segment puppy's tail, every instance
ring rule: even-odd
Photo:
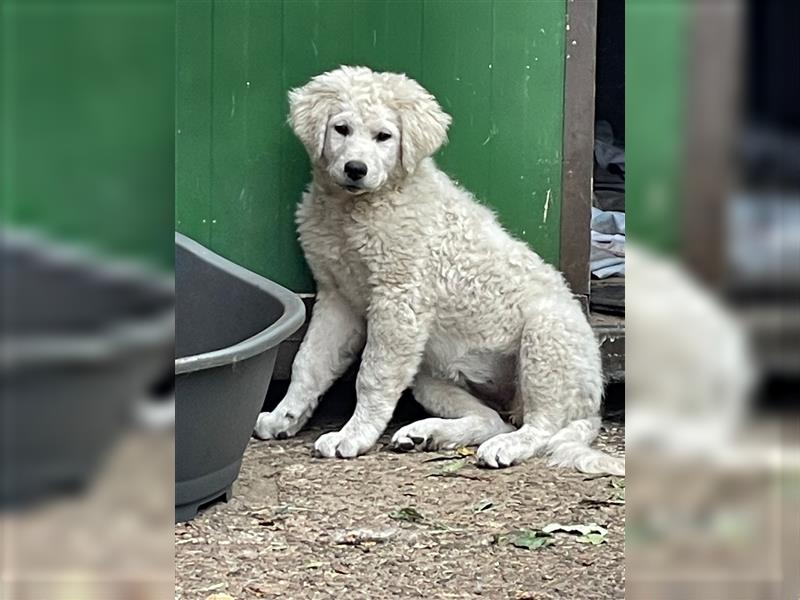
[[[603,474],[619,476],[625,476],[625,458],[615,457],[588,446],[595,438],[599,430],[600,424],[599,417],[574,420],[550,438],[544,450],[544,454],[549,456],[549,464],[553,466],[573,468],[588,474]]]

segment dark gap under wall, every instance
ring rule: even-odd
[[[332,424],[343,425],[352,414],[355,407],[355,379],[356,367],[335,383],[323,398],[310,424]],[[611,421],[624,421],[625,388],[624,382],[606,385],[602,412],[604,418]],[[411,390],[405,390],[395,410],[392,427],[396,423],[407,423],[431,416],[415,400]],[[284,396],[289,386],[289,380],[276,380],[271,383],[262,411],[272,411]]]

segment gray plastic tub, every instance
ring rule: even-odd
[[[232,485],[238,475],[242,457],[266,395],[280,343],[297,330],[304,321],[305,309],[300,299],[288,290],[219,256],[186,236],[176,233],[176,291],[177,295],[175,369],[176,398],[175,487],[175,521],[185,521],[194,517],[200,507],[220,498],[230,499]]]
[[[119,437],[133,421],[137,410],[161,375],[171,369],[174,328],[174,298],[172,277],[137,265],[100,256],[88,250],[57,242],[31,231],[1,229],[0,234],[0,436],[0,507],[15,507],[86,486]]]

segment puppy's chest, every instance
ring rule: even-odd
[[[363,305],[364,309],[369,301],[369,291],[370,269],[361,252],[361,246],[347,235],[346,231],[340,231],[338,237],[336,251],[330,255],[328,268],[331,275],[340,291],[356,306]]]
[[[369,260],[364,256],[368,242],[366,234],[362,226],[350,218],[349,214],[342,212],[329,212],[325,215],[313,213],[306,222],[301,223],[300,232],[300,240],[307,259],[318,278],[336,287],[354,307],[364,311],[369,302],[369,283],[371,271],[368,264]]]

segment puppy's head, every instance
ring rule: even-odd
[[[289,92],[289,123],[307,150],[316,170],[348,194],[361,194],[377,191],[388,182],[398,182],[411,173],[422,159],[433,154],[446,140],[446,133],[451,119],[441,108],[433,96],[412,79],[400,74],[374,72],[364,67],[342,67],[313,78],[308,84]]]

